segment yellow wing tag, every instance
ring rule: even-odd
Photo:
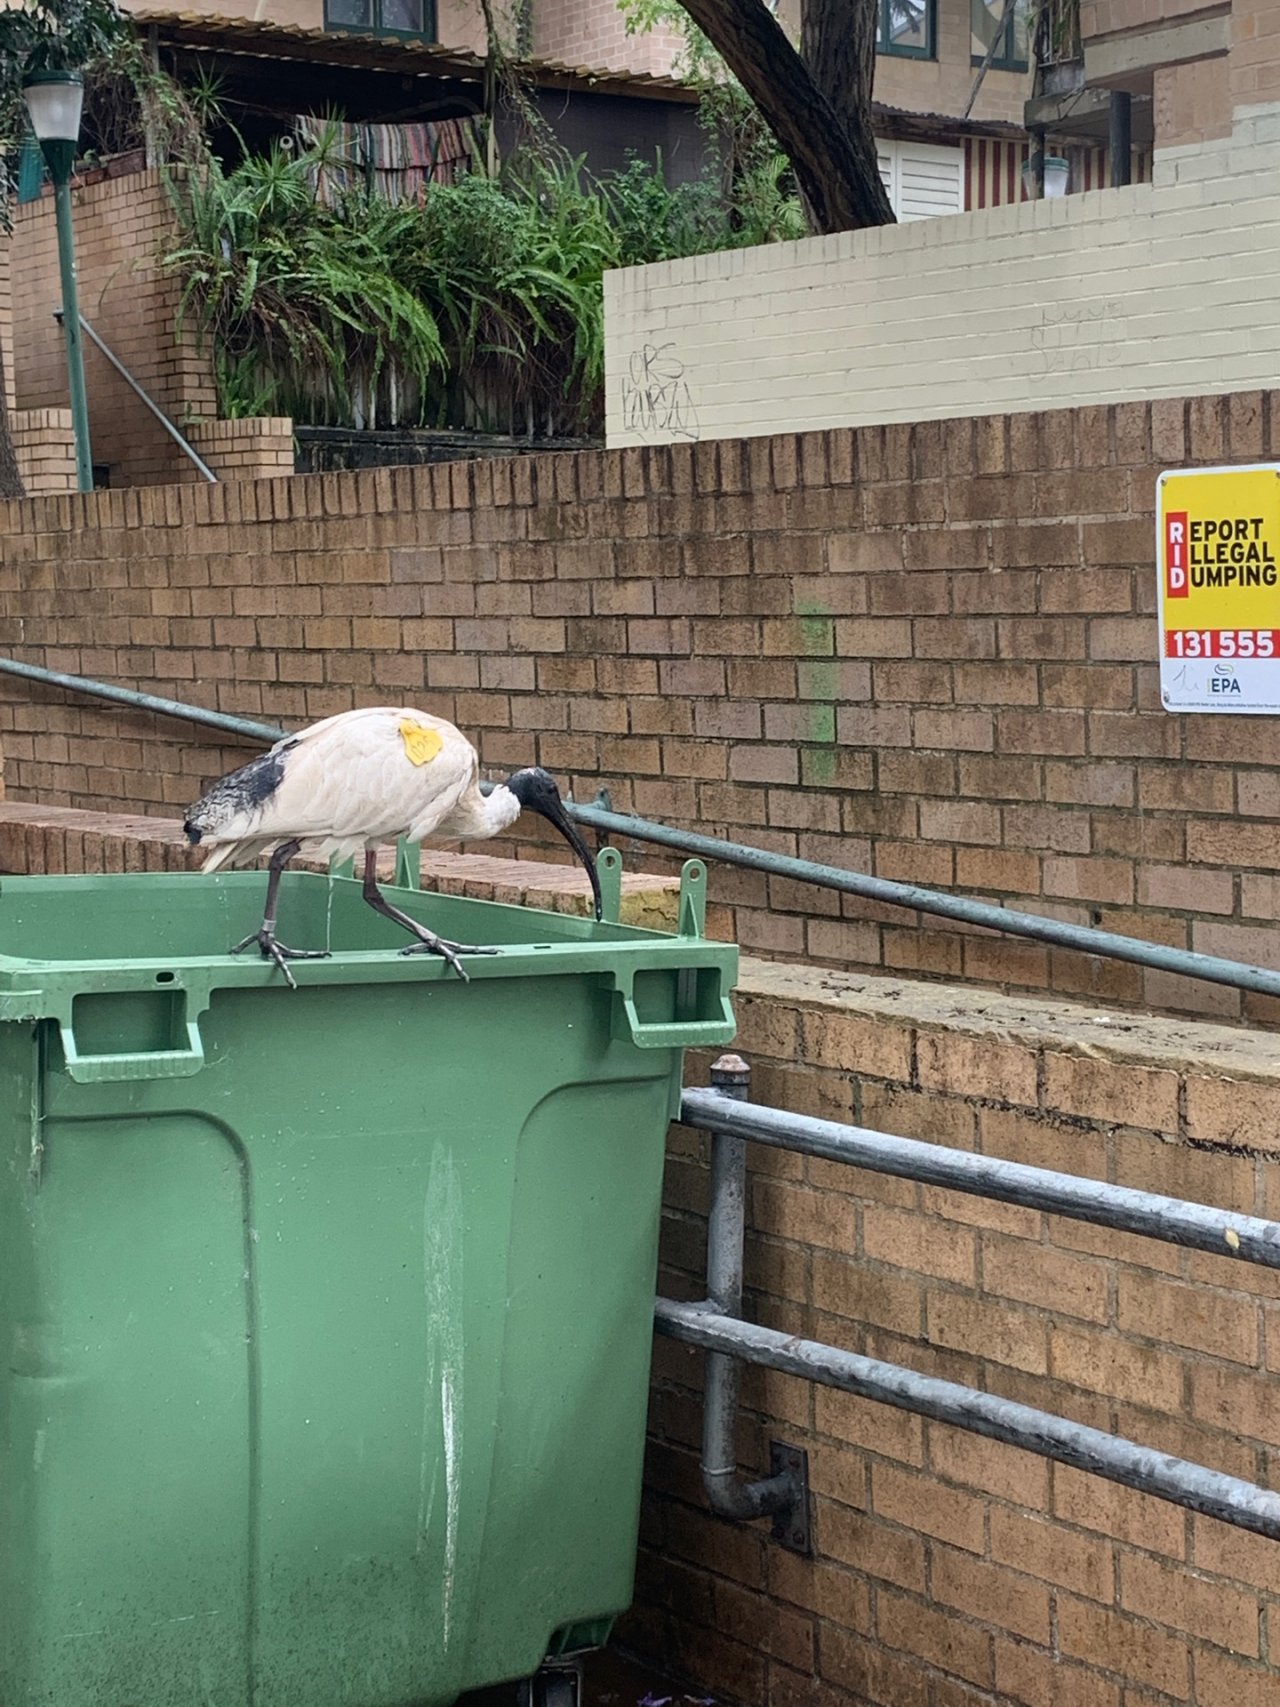
[[[399,732],[402,738],[407,756],[413,765],[420,766],[433,760],[443,748],[443,738],[438,732],[408,720],[399,723]]]

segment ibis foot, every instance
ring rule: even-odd
[[[416,926],[416,930],[421,933],[421,940],[402,949],[400,953],[405,956],[423,953],[433,953],[442,957],[465,983],[470,978],[458,957],[463,954],[494,955],[500,951],[496,948],[462,944],[445,940],[426,931],[424,927]]]
[[[363,889],[363,898],[375,911],[394,922],[413,935],[418,940],[402,950],[402,954],[432,953],[441,956],[464,982],[470,981],[468,975],[458,958],[459,954],[497,954],[499,949],[460,944],[443,939],[387,900],[378,888],[376,878],[376,849],[370,848],[366,853]]]
[[[273,961],[282,973],[289,987],[295,991],[298,987],[288,965],[288,960],[329,958],[329,950],[303,950],[290,947],[279,942],[270,928],[265,925],[230,950],[230,954],[239,954],[256,943],[263,958]]]

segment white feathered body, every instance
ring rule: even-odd
[[[303,857],[344,859],[403,837],[417,843],[431,836],[449,840],[482,839],[499,833],[518,817],[521,804],[502,786],[485,799],[478,787],[478,757],[473,746],[453,724],[414,707],[383,707],[354,710],[323,720],[279,742],[265,754],[213,786],[186,814],[188,836],[213,849],[202,867],[205,872],[250,864],[281,842],[299,840]]]

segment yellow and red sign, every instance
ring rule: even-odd
[[[1157,519],[1162,702],[1167,710],[1280,714],[1280,464],[1261,465],[1163,472],[1158,482]]]

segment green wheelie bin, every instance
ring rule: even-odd
[[[394,889],[396,904],[447,937],[501,948],[469,962],[469,984],[432,957],[398,955],[405,935],[362,903],[358,882],[320,874],[285,874],[279,916],[291,943],[332,947],[332,958],[295,964],[296,993],[268,963],[227,953],[261,918],[262,872],[0,879],[0,1076],[5,1154],[0,1180],[0,1703],[23,1707],[441,1707],[466,1690],[535,1673],[546,1656],[598,1643],[632,1597],[665,1129],[679,1102],[683,1046],[729,1042],[736,948],[704,939],[702,866],[686,865],[676,935],[619,925],[620,860],[604,851],[605,921]]]

